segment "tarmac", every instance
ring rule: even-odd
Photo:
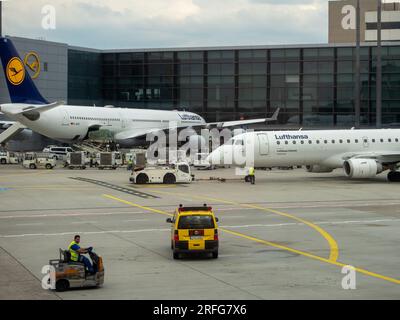
[[[0,299],[167,299],[172,300],[189,299],[226,300],[251,299],[400,299],[400,196],[400,184],[388,183],[384,174],[368,180],[348,180],[340,169],[331,173],[309,173],[302,169],[286,170],[256,171],[256,185],[245,183],[242,177],[236,176],[233,168],[204,171],[192,170],[198,181],[183,185],[153,185],[137,186],[129,183],[129,172],[123,168],[115,170],[73,170],[58,168],[51,170],[29,170],[17,165],[1,165],[0,171]],[[203,256],[190,256],[177,260],[173,259],[170,247],[170,226],[166,220],[179,204],[196,206],[205,204],[212,206],[219,220],[220,234],[219,259]],[[58,258],[60,248],[66,248],[76,234],[80,234],[82,247],[92,247],[103,258],[105,266],[105,284],[99,288],[57,292],[42,289],[42,269],[50,259]],[[342,273],[344,266],[352,266],[355,272]],[[225,178],[225,183],[214,179]]]

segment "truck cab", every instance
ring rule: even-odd
[[[157,183],[164,184],[187,183],[192,183],[194,177],[192,176],[190,167],[187,162],[178,162],[178,163],[162,165],[150,165],[143,167],[135,167],[132,172],[130,179],[131,182],[137,184]]]
[[[52,158],[53,157],[49,154],[43,153],[26,153],[24,156],[23,162],[23,166],[26,168],[33,169],[42,168],[49,169],[53,169],[56,165],[56,159]]]

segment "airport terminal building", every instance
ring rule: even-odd
[[[201,115],[208,121],[220,121],[270,116],[277,107],[281,108],[278,123],[274,124],[273,128],[351,128],[355,122],[354,114],[355,50],[352,11],[355,1],[331,1],[329,5],[329,43],[320,45],[300,45],[231,47],[101,50],[84,48],[40,40],[11,37],[21,56],[29,59],[32,52],[36,53],[40,60],[40,70],[27,70],[36,76],[35,82],[45,97],[50,101],[63,100],[69,104],[126,107],[172,110],[177,109],[195,112]],[[397,5],[384,7],[388,15],[383,14],[383,22],[387,18],[390,23],[384,24],[382,55],[382,120],[384,128],[400,126],[400,41],[400,12]],[[361,109],[360,122],[362,127],[374,127],[376,123],[376,41],[376,21],[375,0],[367,0],[362,15],[361,80]],[[3,78],[0,82],[0,102],[4,103],[9,99]]]

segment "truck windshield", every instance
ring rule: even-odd
[[[211,215],[189,215],[185,216],[181,216],[179,219],[178,225],[178,229],[212,229],[216,226],[214,226],[214,221]]]

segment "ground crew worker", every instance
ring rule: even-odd
[[[133,168],[133,162],[132,158],[129,158],[128,161],[127,170],[132,170]]]
[[[255,169],[254,167],[250,167],[249,170],[249,176],[251,184],[255,184]]]
[[[91,247],[87,248],[81,248],[79,244],[80,244],[80,237],[81,236],[77,235],[74,237],[74,241],[71,242],[68,248],[69,251],[71,255],[71,261],[80,262],[84,263],[85,266],[89,272],[93,274],[94,270],[92,265],[89,259],[82,255],[83,254],[87,253],[93,249]]]

